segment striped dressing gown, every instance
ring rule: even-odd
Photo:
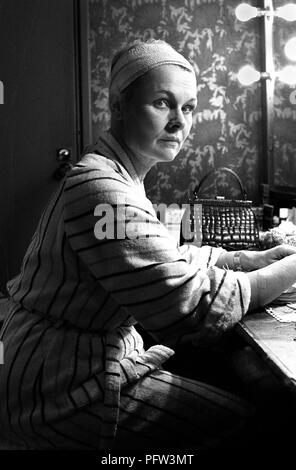
[[[178,246],[165,227],[160,223],[128,156],[108,131],[67,175],[45,209],[25,255],[20,272],[7,286],[12,302],[12,308],[4,323],[1,334],[5,352],[5,364],[0,367],[0,414],[1,430],[10,441],[32,449],[76,448],[110,448],[115,436],[125,436],[135,428],[140,434],[141,406],[145,407],[145,393],[150,394],[150,406],[157,404],[152,418],[142,417],[147,430],[147,423],[159,421],[169,395],[175,398],[173,390],[186,390],[187,399],[179,399],[178,407],[171,398],[169,404],[184,413],[192,414],[193,407],[190,401],[203,395],[203,403],[211,403],[212,416],[218,416],[217,407],[225,411],[223,420],[230,422],[229,414],[244,416],[243,405],[208,386],[204,390],[192,381],[179,378],[162,370],[162,364],[172,355],[177,344],[188,341],[197,344],[208,344],[241,319],[248,309],[250,288],[246,275],[214,267],[222,250],[206,247]],[[141,337],[135,327],[136,322],[145,329],[158,343],[145,351]],[[196,415],[192,424],[194,429],[201,413],[199,401]],[[210,417],[205,411],[203,423]]]

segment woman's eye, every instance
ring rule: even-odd
[[[187,114],[192,113],[195,108],[195,106],[191,105],[187,105],[182,108],[184,114]]]
[[[154,101],[154,106],[160,109],[163,109],[169,107],[169,104],[167,100],[165,99],[158,99]]]

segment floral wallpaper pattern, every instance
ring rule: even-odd
[[[275,184],[282,186],[296,187],[296,103],[291,102],[291,93],[295,92],[296,98],[296,86],[290,86],[278,80],[276,82],[274,98],[274,137],[273,141],[274,155],[274,180]],[[296,36],[296,22],[289,22],[277,17],[274,24],[274,51],[275,67],[277,71],[288,65],[296,65],[295,62],[290,61],[286,56],[284,52],[284,46],[289,39]],[[274,8],[287,4],[287,0],[274,0]]]
[[[247,191],[248,196],[255,204],[260,202],[260,185],[258,165],[261,149],[261,97],[260,82],[247,87],[241,85],[236,78],[237,71],[244,63],[250,63],[260,69],[260,47],[259,22],[255,19],[245,23],[238,21],[233,13],[240,1],[233,0],[89,0],[89,11],[90,35],[89,42],[91,63],[92,133],[94,142],[100,131],[107,128],[109,124],[108,97],[108,80],[111,57],[126,41],[152,38],[163,39],[170,43],[192,63],[198,76],[198,104],[191,133],[182,150],[173,163],[159,163],[148,173],[145,183],[148,197],[155,203],[163,202],[169,204],[173,202],[180,204],[187,202],[188,194],[209,170],[222,166],[228,166],[239,174]],[[239,197],[240,193],[238,186],[226,173],[220,173],[218,177],[209,181],[207,193],[213,195],[224,193],[230,196]],[[277,118],[284,131],[289,133],[286,121],[294,125],[296,109],[288,106],[280,88],[277,92]],[[290,157],[295,149],[295,145],[279,131],[275,138],[275,148],[278,148],[277,159],[280,163],[282,153],[291,166],[295,165]],[[276,169],[278,178],[284,178],[285,170],[281,162]]]

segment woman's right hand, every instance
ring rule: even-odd
[[[263,268],[247,273],[251,287],[251,298],[249,308],[250,311],[268,304],[278,297],[294,283],[296,282],[296,254],[292,254],[276,261]]]

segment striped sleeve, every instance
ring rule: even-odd
[[[95,282],[99,283],[113,298],[120,308],[124,308],[157,340],[171,347],[186,338],[196,342],[211,341],[240,320],[247,310],[250,298],[250,288],[248,278],[244,274],[220,269],[214,266],[221,251],[205,247],[199,249],[195,247],[183,247],[178,249],[175,242],[166,229],[158,220],[149,201],[137,191],[136,186],[122,177],[112,164],[99,167],[74,168],[68,176],[64,192],[64,218],[65,230],[71,247],[89,269]]]

